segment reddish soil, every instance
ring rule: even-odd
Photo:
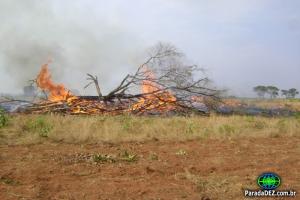
[[[34,145],[6,146],[0,146],[0,200],[13,199],[103,199],[197,199],[201,200],[218,199],[243,199],[243,188],[256,189],[256,179],[258,175],[266,171],[272,171],[278,173],[282,179],[280,190],[289,189],[300,191],[300,152],[299,148],[300,138],[287,138],[216,140],[211,139],[180,142],[168,141],[158,141],[154,140],[145,142],[111,143],[96,144],[90,145],[49,143]],[[115,158],[115,162],[107,161],[96,163],[90,155],[99,153],[110,155]],[[125,150],[137,156],[137,160],[127,161],[119,159],[119,154]]]

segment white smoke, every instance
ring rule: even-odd
[[[1,84],[5,84],[6,91],[16,90],[20,91],[27,81],[35,78],[39,71],[41,65],[51,59],[50,69],[53,75],[53,79],[57,82],[66,84],[67,88],[77,89],[84,94],[94,92],[93,88],[83,92],[83,87],[86,83],[86,73],[97,74],[100,80],[101,86],[105,92],[115,85],[126,73],[137,65],[135,57],[143,47],[139,43],[139,39],[133,34],[116,21],[107,19],[107,20],[102,19],[91,10],[91,4],[84,1],[48,1],[28,0],[24,1],[12,0],[1,0],[0,5],[0,21],[1,25],[0,34],[0,60]],[[9,84],[4,83],[9,80]]]

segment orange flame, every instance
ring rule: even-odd
[[[158,96],[161,97],[162,100],[172,102],[176,101],[176,97],[170,92],[162,89],[158,84],[150,80],[155,80],[155,76],[153,72],[149,69],[146,69],[146,74],[147,80],[144,80],[142,83],[142,93],[144,94],[151,93],[150,98],[158,98]]]
[[[155,79],[155,76],[153,72],[149,69],[145,69],[145,75],[147,78],[147,80],[143,80],[142,83],[141,89],[143,94],[152,93],[154,93],[160,89],[159,86],[152,81],[150,81]]]
[[[149,69],[146,68],[145,71],[146,80],[142,81],[141,90],[142,90],[142,94],[145,94],[145,97],[140,99],[140,100],[131,107],[131,110],[135,111],[136,110],[150,110],[154,109],[162,111],[165,111],[172,110],[174,107],[172,103],[176,102],[176,98],[171,92],[164,90],[157,84],[152,80],[155,80],[155,76],[153,72]]]
[[[64,85],[60,84],[56,84],[52,82],[51,77],[51,73],[50,73],[48,68],[48,64],[44,64],[42,67],[40,72],[36,79],[37,85],[38,87],[47,92],[49,92],[49,95],[48,100],[53,101],[61,101],[66,100],[71,97],[74,96],[66,89],[65,89]]]

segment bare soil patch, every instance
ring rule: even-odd
[[[300,192],[300,150],[299,145],[300,139],[296,137],[278,138],[258,138],[214,139],[182,141],[167,141],[155,140],[144,142],[134,142],[86,144],[47,143],[31,145],[0,145],[0,199],[4,200],[25,199],[132,199],[197,199],[201,200],[218,199],[243,199],[243,188],[257,189],[256,180],[257,176],[266,171],[273,171],[279,174],[283,181],[281,189],[293,189]]]

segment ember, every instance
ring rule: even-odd
[[[136,111],[142,109],[150,110],[157,109],[168,111],[176,109],[176,97],[171,94],[171,92],[162,90],[159,85],[158,85],[151,81],[155,79],[155,76],[152,71],[147,68],[145,70],[145,75],[148,79],[142,81],[141,91],[143,95],[145,96],[138,101],[138,102],[133,105],[132,105],[131,109],[132,111]]]

